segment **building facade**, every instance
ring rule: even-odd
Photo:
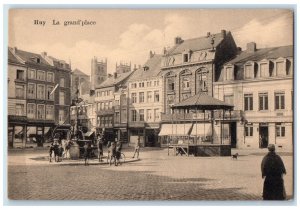
[[[143,67],[139,68],[133,73],[128,81],[128,94],[129,98],[128,109],[128,123],[129,141],[133,146],[140,136],[141,144],[145,146],[157,146],[158,142],[158,134],[160,126],[161,118],[161,113],[163,110],[163,80],[161,74],[161,65],[162,55],[156,55],[150,51],[150,56],[148,60]]]
[[[102,59],[98,61],[98,59],[99,58],[95,57],[91,60],[91,88],[92,92],[94,91],[96,86],[98,86],[106,80],[108,76],[107,69],[107,59]]]
[[[21,98],[26,102],[24,106],[15,105],[15,110],[24,109],[24,114],[26,117],[25,124],[22,131],[15,131],[12,135],[12,142],[16,141],[18,133],[22,134],[22,143],[16,144],[14,145],[18,147],[30,147],[43,146],[43,144],[51,140],[52,132],[55,127],[60,124],[69,124],[70,92],[70,73],[71,71],[69,65],[65,62],[49,56],[44,52],[40,54],[33,53],[17,49],[18,48],[9,48],[9,55],[13,56],[23,64],[23,70],[18,67],[16,77],[17,78],[23,75],[23,83],[22,85],[15,81],[16,91],[10,92],[8,98]],[[9,70],[9,77],[12,76],[10,71],[12,67]],[[13,109],[10,102],[9,108],[10,106],[12,111]],[[8,118],[10,124],[11,117]],[[12,85],[10,81],[8,85]]]
[[[84,73],[80,70],[78,69],[76,69],[71,72],[71,98],[75,100],[78,94],[81,95],[90,94],[91,87],[90,76]]]
[[[237,124],[236,134],[237,140],[237,146],[240,148],[266,148],[268,144],[272,143],[278,147],[287,148],[292,148],[293,144],[293,100],[294,96],[293,87],[293,46],[274,47],[270,48],[257,49],[255,43],[249,43],[246,50],[239,53],[235,58],[224,65],[219,80],[214,83],[214,87],[215,97],[229,103],[234,104],[236,110],[241,110],[244,114]]]
[[[103,83],[95,87],[95,99],[97,119],[97,132],[105,132],[105,139],[112,141],[118,136],[122,127],[119,126],[121,119],[116,121],[118,126],[116,128],[114,124],[114,119],[119,117],[118,113],[123,116],[122,110],[119,109],[124,105],[121,106],[120,101],[118,102],[115,97],[115,93],[120,96],[120,90],[126,82],[128,78],[133,72],[128,72],[120,74],[117,74],[115,71],[114,75],[109,76]],[[120,110],[118,111],[115,114],[115,110]]]
[[[201,110],[194,110],[195,113],[185,113],[178,111],[175,113],[172,112],[172,105],[176,104],[189,98],[197,94],[206,94],[214,98],[214,92],[213,85],[215,81],[219,80],[223,64],[233,58],[237,52],[237,47],[231,33],[224,30],[220,32],[222,33],[214,34],[207,33],[207,36],[187,40],[183,40],[179,37],[175,37],[175,42],[173,47],[164,51],[161,68],[163,79],[163,89],[164,107],[162,117],[162,124],[166,124],[165,128],[173,123],[182,124],[187,127],[182,135],[189,136],[188,131],[190,131],[196,122],[200,122],[203,126],[199,130],[203,127],[207,127],[206,130],[215,130],[215,136],[218,142],[222,140],[220,138],[221,132],[228,140],[229,136],[224,134],[223,130],[228,130],[231,122],[226,122],[220,123],[221,117],[223,114],[219,111],[213,112],[209,112]],[[215,125],[215,129],[210,127],[212,120],[216,120]],[[166,139],[161,137],[161,144],[166,144]],[[170,131],[162,132],[165,136],[173,129],[165,129]],[[202,132],[203,138],[207,138],[206,132]],[[235,120],[232,115],[231,119]],[[170,136],[175,134],[169,133]]]

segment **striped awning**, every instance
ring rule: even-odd
[[[210,123],[196,123],[198,124],[194,124],[190,135],[193,136],[211,136],[212,134],[212,127]]]

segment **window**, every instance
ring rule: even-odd
[[[246,79],[253,78],[254,78],[254,74],[252,65],[246,65],[245,68],[245,77]]]
[[[190,90],[190,79],[185,77],[186,78],[182,78],[182,86],[183,90]]]
[[[21,80],[24,81],[25,79],[25,75],[24,70],[17,70],[16,80],[17,78],[17,80]]]
[[[233,68],[231,67],[227,67],[225,70],[225,80],[228,81],[233,80],[234,79],[234,75]]]
[[[120,123],[120,112],[115,112],[115,123]]]
[[[147,83],[147,87],[151,87],[152,83],[153,82],[149,81]]]
[[[54,82],[54,73],[50,72],[48,72],[47,75],[47,81],[50,82]]]
[[[46,119],[51,120],[55,119],[54,118],[54,106],[52,105],[47,105],[46,108]]]
[[[147,120],[150,121],[152,120],[152,111],[153,110],[149,109],[147,111]]]
[[[109,101],[109,109],[112,109],[112,101]]]
[[[139,85],[139,87],[144,87],[144,82],[140,82]]]
[[[43,80],[44,82],[45,78],[45,72],[43,71],[37,71],[37,80]]]
[[[20,99],[24,99],[25,98],[25,94],[24,87],[23,85],[17,85],[15,86],[16,94],[16,98]]]
[[[50,96],[50,94],[54,87],[52,86],[47,86],[47,99],[50,100],[54,100],[54,95],[53,92]]]
[[[183,54],[183,62],[188,62],[189,60],[189,55],[187,54]]]
[[[259,110],[268,110],[268,93],[260,93],[259,96]]]
[[[160,113],[159,109],[154,109],[154,120],[157,121],[160,119]]]
[[[60,86],[61,87],[65,87],[65,78],[60,78],[60,84],[59,82]]]
[[[169,78],[168,81],[168,91],[174,91],[175,89],[175,81],[174,80],[176,79],[172,78]]]
[[[37,99],[45,99],[45,86],[43,85],[37,85]]]
[[[284,62],[276,62],[276,72],[278,76],[282,76],[287,75],[286,69],[284,65]]]
[[[24,104],[16,104],[15,108],[15,112],[16,116],[21,116],[25,115]]]
[[[139,95],[139,103],[144,103],[144,92],[140,92]]]
[[[132,83],[131,86],[133,88],[137,88],[137,84],[136,83]]]
[[[64,110],[59,110],[59,124],[63,124],[65,120],[65,115],[64,117],[65,113]]]
[[[142,109],[138,111],[140,112],[139,113],[140,121],[144,121],[144,110]]]
[[[104,105],[104,109],[107,110],[108,110],[109,106],[109,102],[105,102]]]
[[[137,121],[137,114],[136,110],[131,110],[132,121],[134,122]]]
[[[104,102],[101,102],[101,110],[104,110],[105,106]]]
[[[200,92],[204,92],[208,91],[207,82],[207,73],[203,73],[205,72],[201,73],[200,73],[198,77],[199,83],[199,88]]]
[[[121,112],[121,121],[122,123],[126,123],[127,121],[127,109],[122,109]]]
[[[29,79],[36,79],[36,71],[33,69],[29,69],[28,76]]]
[[[285,109],[285,94],[282,92],[278,93],[275,93],[275,109],[278,110]]]
[[[253,110],[253,94],[245,94],[244,97],[244,110],[247,111]]]
[[[28,98],[33,99],[37,98],[36,97],[36,84],[28,83]]]
[[[109,91],[109,96],[113,95],[112,94],[112,91],[110,89]]]
[[[45,117],[45,105],[43,105],[39,104],[38,106],[37,104],[37,119],[44,119]]]
[[[159,100],[159,91],[154,91],[154,102],[159,102],[160,98]]]
[[[131,97],[132,103],[136,103],[137,101],[137,97],[136,93],[131,93]]]
[[[253,124],[251,123],[247,124],[245,126],[245,136],[248,137],[252,137],[253,135]]]
[[[234,104],[233,95],[224,95],[224,102],[226,103],[234,105],[232,104]]]
[[[152,91],[148,91],[147,94],[147,102],[152,102]]]
[[[36,105],[34,104],[28,104],[27,107],[27,117],[33,119],[35,119],[36,115]]]
[[[277,123],[275,124],[276,132],[276,137],[285,137],[285,127],[283,123]]]
[[[97,111],[101,110],[101,103],[97,103]]]
[[[65,103],[65,92],[61,91],[59,93],[59,103],[60,105],[64,105]]]
[[[266,63],[262,64],[260,64],[260,69],[261,77],[269,77],[270,75],[269,69],[269,65]]]

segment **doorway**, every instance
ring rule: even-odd
[[[231,148],[236,148],[237,141],[236,140],[236,131],[237,133],[236,128],[237,127],[236,122],[232,122],[231,124],[230,122],[230,128],[231,144]]]
[[[268,125],[264,123],[260,123],[259,126],[259,148],[267,148],[268,144],[269,140],[268,142]]]

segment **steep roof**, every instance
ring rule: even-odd
[[[133,72],[134,71],[129,71],[131,72],[128,72],[120,74],[117,75],[117,78],[114,78],[114,76],[108,77],[104,82],[97,86],[95,87],[98,88],[110,87],[118,84],[129,77]]]
[[[75,75],[77,75],[90,76],[86,74],[80,70],[76,68],[77,69],[75,69],[71,72]]]
[[[205,36],[191,39],[183,40],[184,41],[180,44],[176,45],[170,49],[168,50],[167,54],[169,55],[173,55],[182,53],[183,51],[188,49],[194,51],[209,49],[212,47],[211,41],[213,36],[214,38],[214,47],[216,47],[221,43],[224,38],[223,39],[222,33],[216,33],[218,34],[213,34],[209,36]],[[229,34],[231,32],[226,32],[226,34]]]
[[[247,62],[248,61],[259,61],[263,59],[275,59],[281,57],[285,58],[288,57],[293,57],[293,46],[291,45],[287,46],[284,46],[268,48],[257,49],[257,50],[253,52],[246,50],[239,53],[234,59],[230,60],[227,64],[242,64]]]
[[[25,61],[25,62],[30,63],[36,64],[36,61],[34,61],[35,58],[39,58],[40,59],[40,63],[38,64],[50,66],[48,62],[39,54],[34,53],[21,50],[17,49],[15,49],[15,52],[17,56],[18,56]]]
[[[140,68],[135,71],[130,77],[129,81],[136,81],[136,80],[149,78],[157,76],[161,70],[161,63],[162,55],[156,55],[155,53],[155,55],[146,61],[146,62],[144,66],[148,68],[147,70],[144,70],[144,68]]]
[[[9,49],[8,52],[8,62],[10,62],[18,64],[22,64],[15,56]]]

